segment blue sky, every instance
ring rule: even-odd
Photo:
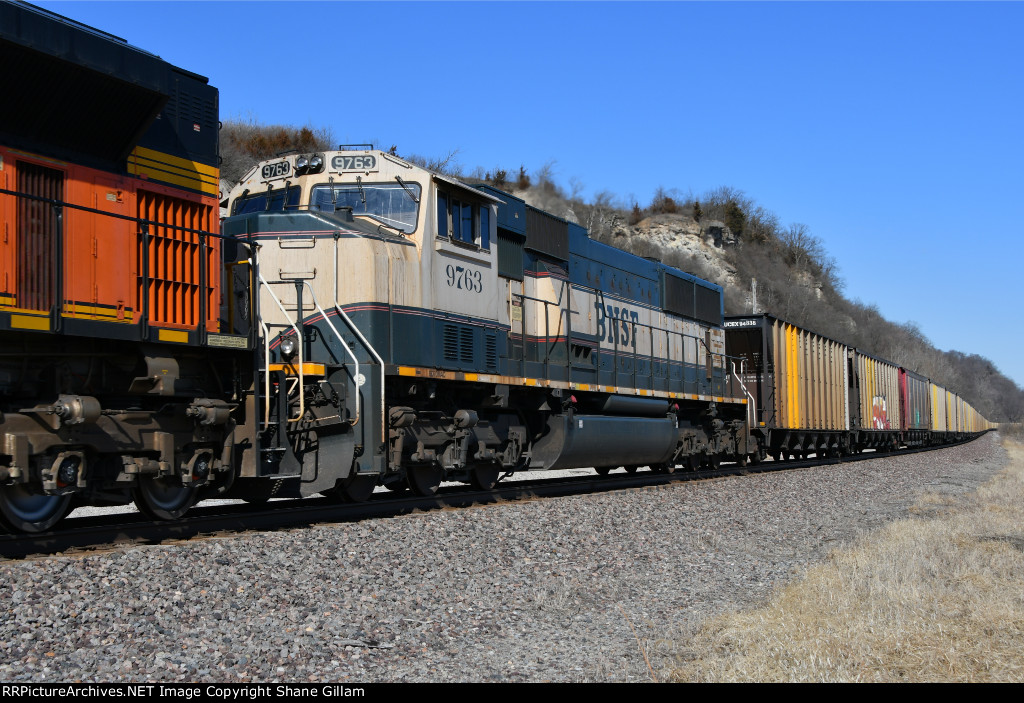
[[[848,297],[875,304],[893,322],[915,321],[938,348],[982,354],[1024,387],[1021,271],[1024,57],[1019,35],[1024,22],[1024,3],[660,3],[38,2],[43,7],[117,35],[182,67],[208,76],[220,90],[222,119],[252,116],[264,123],[330,125],[338,141],[397,145],[400,153],[440,156],[456,148],[462,166],[535,170],[553,160],[555,180],[567,187],[574,178],[589,196],[603,190],[646,204],[659,186],[698,193],[724,185],[740,189],[787,223],[805,223],[839,262]]]

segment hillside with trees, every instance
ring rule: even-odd
[[[577,182],[568,191],[553,180],[553,163],[530,172],[526,167],[465,170],[456,160],[457,151],[433,158],[403,152],[392,146],[390,152],[436,171],[472,182],[487,182],[541,208],[587,228],[592,238],[638,255],[656,257],[673,266],[721,285],[725,290],[726,314],[765,312],[849,344],[924,375],[965,398],[988,419],[997,422],[1024,422],[1024,391],[982,356],[937,350],[913,322],[898,324],[885,319],[876,306],[845,298],[838,263],[827,253],[822,242],[803,224],[783,225],[775,214],[742,192],[725,186],[699,194],[659,188],[649,203],[627,202],[605,191],[586,201]],[[221,132],[222,178],[233,183],[259,161],[289,149],[310,150],[335,148],[329,129],[307,127],[263,126],[251,121],[225,121]]]

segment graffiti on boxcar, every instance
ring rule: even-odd
[[[885,396],[874,396],[872,402],[872,411],[873,425],[874,429],[890,429],[890,424],[887,415],[887,406]]]

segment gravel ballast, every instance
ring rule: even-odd
[[[170,545],[126,547],[107,552],[0,563],[0,593],[8,605],[0,617],[0,681],[320,682],[429,681],[650,681],[672,667],[677,646],[707,617],[761,602],[771,590],[859,533],[903,517],[921,493],[960,494],[973,490],[1007,464],[996,434],[990,433],[971,443],[938,451],[826,467],[564,498],[526,501],[271,533],[256,533]]]

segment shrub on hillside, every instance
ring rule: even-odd
[[[643,210],[639,207],[638,203],[634,203],[632,210],[629,217],[628,222],[631,225],[635,225],[644,219],[644,214]]]

